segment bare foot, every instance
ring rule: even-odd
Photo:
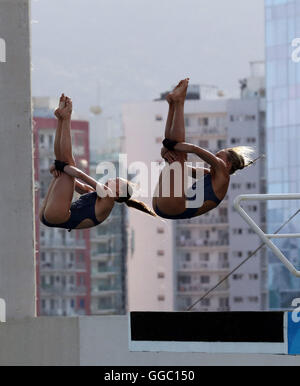
[[[73,108],[72,101],[69,97],[65,97],[65,106],[64,108],[60,110],[60,113],[61,119],[70,119],[71,117]]]
[[[55,115],[58,119],[62,119],[61,115],[61,111],[66,107],[66,98],[64,94],[62,94],[60,98],[59,105],[58,109],[55,110]]]
[[[173,90],[173,91],[169,93],[166,97],[167,102],[170,104],[174,103],[173,102],[172,97],[172,93],[178,88],[179,88],[183,81],[182,79],[178,84]]]
[[[170,103],[169,100],[173,102],[181,102],[185,100],[186,95],[189,82],[189,78],[185,78],[187,79],[182,80],[175,88],[167,97],[168,102]]]

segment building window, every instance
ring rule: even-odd
[[[160,234],[164,234],[165,232],[164,228],[160,227],[158,228],[157,229],[157,233]]]
[[[85,284],[85,276],[81,275],[79,277],[79,286],[85,286],[86,282]]]
[[[185,126],[188,127],[190,126],[190,118],[186,117],[184,118],[185,122]]]
[[[165,301],[165,296],[163,295],[158,295],[158,299],[157,297],[158,301]]]
[[[208,298],[204,299],[203,299],[201,303],[203,307],[209,307],[210,305],[210,299],[206,299]]]
[[[257,210],[257,206],[255,205],[252,205],[248,206],[248,211],[251,212],[256,212]]]
[[[217,143],[217,148],[220,150],[224,149],[226,146],[226,140],[218,140]]]
[[[162,121],[163,119],[164,118],[160,115],[158,113],[155,117],[155,120],[158,121]]]
[[[243,298],[241,297],[234,297],[234,302],[237,303],[243,303]]]
[[[219,306],[220,308],[224,308],[229,307],[229,299],[227,298],[220,298],[219,301]]]
[[[201,261],[205,261],[205,262],[209,261],[209,253],[200,253],[199,256],[199,260]]]
[[[258,303],[259,302],[259,298],[255,296],[250,297],[248,298],[249,302],[254,303]]]
[[[98,301],[98,310],[105,309],[112,309],[113,307],[113,303],[111,298],[100,298]]]
[[[49,137],[48,143],[49,141],[49,148],[52,148],[53,146],[53,135],[49,135],[49,136],[48,139]]]
[[[209,284],[210,282],[210,277],[208,276],[201,276],[200,279],[201,284]]]
[[[206,126],[206,128],[209,124],[209,118],[205,117],[203,118],[198,118],[198,125],[201,126]]]
[[[249,274],[249,279],[252,280],[258,280],[258,274]]]
[[[233,234],[235,235],[239,234],[240,236],[243,232],[242,228],[234,228],[233,230]]]
[[[165,278],[165,273],[161,272],[159,272],[157,276],[159,278],[157,279],[161,279]]]
[[[244,121],[255,121],[256,120],[256,116],[254,115],[245,115],[244,119],[246,120]]]
[[[233,254],[234,257],[238,257],[239,258],[243,257],[243,252],[241,251],[234,251]]]
[[[178,278],[178,282],[181,284],[191,284],[191,277],[189,276],[179,276]]]
[[[184,257],[185,262],[190,262],[191,261],[191,257],[190,253],[186,253]]]
[[[237,274],[233,275],[233,280],[241,280],[243,278],[243,274]]]
[[[79,308],[81,309],[85,309],[85,299],[80,299],[79,304]]]
[[[105,269],[107,265],[105,262],[98,262],[97,266],[97,270],[98,272],[102,272],[106,270]]]
[[[162,250],[158,250],[157,252],[157,256],[164,256],[165,254],[166,253]]]

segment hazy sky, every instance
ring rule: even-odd
[[[248,75],[249,69],[249,61],[264,59],[264,0],[32,0],[33,96],[55,96],[64,91],[73,97],[76,110],[82,114],[87,114],[90,106],[97,102],[97,88],[100,84],[100,101],[106,115],[119,114],[121,103],[130,101],[151,100],[186,76],[191,78],[191,83],[210,84],[217,85],[229,95],[238,94],[238,80]]]

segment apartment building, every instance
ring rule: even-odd
[[[117,315],[125,314],[127,309],[127,207],[123,204],[116,204],[107,220],[100,225],[90,230],[91,254],[91,315],[106,315],[108,314]],[[90,171],[92,176],[98,180],[104,176],[97,173],[97,167],[102,163],[113,163],[118,172],[119,152],[106,150],[91,152]]]
[[[90,314],[90,230],[71,231],[55,228],[48,228],[40,223],[38,214],[40,206],[46,194],[52,178],[49,172],[49,167],[55,158],[53,149],[57,120],[52,116],[58,101],[48,98],[34,98],[34,165],[36,190],[35,194],[37,243],[36,247],[37,269],[37,308],[39,316],[62,316],[85,315]],[[89,174],[88,162],[89,158],[89,122],[78,120],[72,120],[72,138],[74,154],[77,165]]]

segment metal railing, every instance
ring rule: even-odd
[[[86,248],[86,244],[85,240],[71,239],[52,238],[54,239],[41,239],[40,241],[40,245],[41,247],[60,248]]]
[[[223,263],[220,262],[216,263],[194,263],[190,264],[186,263],[180,263],[177,270],[180,271],[189,271],[187,272],[194,271],[201,271],[203,272],[208,271],[212,271],[227,270],[230,268],[229,263]]]
[[[283,254],[280,250],[270,239],[293,238],[300,238],[300,233],[296,234],[266,234],[253,220],[245,211],[240,205],[241,201],[254,201],[283,200],[300,200],[300,194],[258,194],[256,195],[241,195],[235,198],[234,202],[234,206],[237,211],[240,215],[246,222],[251,228],[272,251],[274,254],[295,277],[300,277],[300,271],[296,269],[293,265]],[[299,209],[293,217],[300,212],[300,209]],[[288,222],[292,220],[290,219]]]
[[[229,246],[229,240],[226,238],[222,239],[213,241],[209,240],[194,240],[190,239],[182,240],[176,240],[176,247],[180,248],[191,247],[218,247]]]

